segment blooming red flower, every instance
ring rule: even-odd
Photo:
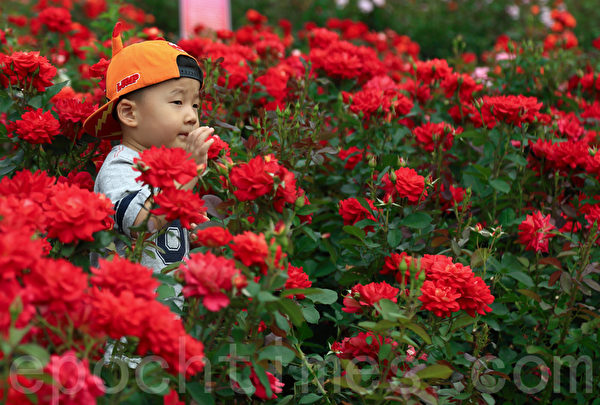
[[[0,229],[18,229],[27,234],[32,234],[36,229],[45,233],[46,225],[45,216],[41,206],[29,198],[21,199],[12,195],[6,196],[0,196]]]
[[[338,155],[342,161],[346,161],[344,168],[350,170],[352,170],[363,158],[363,150],[356,147],[356,146],[352,146],[347,149],[340,149]]]
[[[12,195],[22,200],[29,199],[34,201],[39,204],[43,203],[48,199],[50,190],[56,180],[54,177],[50,177],[46,172],[38,170],[34,173],[25,169],[15,173],[12,178],[6,176],[0,179],[0,195],[7,196]]]
[[[63,404],[68,405],[89,404],[93,405],[96,404],[96,398],[102,396],[105,391],[105,387],[101,378],[91,373],[89,364],[87,359],[79,360],[73,350],[69,350],[61,355],[52,355],[49,362],[44,368],[44,373],[52,377],[52,384],[44,384],[36,394],[39,403],[46,404]]]
[[[39,306],[44,305],[49,307],[51,311],[63,311],[72,306],[81,302],[88,285],[88,279],[86,273],[80,268],[63,259],[49,259],[45,258],[38,261],[32,269],[32,271],[24,276],[24,282],[27,287],[32,293],[31,302]]]
[[[83,8],[86,16],[88,19],[93,20],[101,14],[107,10],[107,5],[106,0],[85,0]]]
[[[11,227],[5,227],[2,225],[4,221],[0,221],[0,279],[5,280],[12,280],[21,275],[23,270],[35,267],[37,262],[44,254],[44,244],[42,240],[32,238],[32,233],[25,228],[23,229]]]
[[[285,284],[285,289],[305,288],[309,288],[312,286],[312,282],[309,279],[308,275],[304,272],[303,267],[295,267],[288,263],[288,269],[287,273],[288,277]],[[297,294],[294,296],[298,299],[304,299],[305,295],[301,294]],[[288,296],[289,299],[291,296]]]
[[[235,166],[231,170],[230,176],[231,184],[235,187],[234,194],[240,201],[244,201],[253,200],[272,191],[274,182],[273,177],[273,173],[268,171],[267,164],[262,156],[256,156],[247,163],[243,163]]]
[[[64,126],[72,127],[76,124],[84,122],[87,117],[97,109],[97,105],[87,101],[81,101],[76,98],[60,98],[55,100],[53,110],[57,112],[60,121]],[[76,133],[74,128],[67,128],[70,129],[69,133],[65,133],[64,135],[71,139],[77,137],[81,134]]]
[[[60,7],[47,7],[40,12],[38,17],[40,22],[48,27],[50,31],[61,33],[65,33],[71,30],[71,15],[68,9]]]
[[[40,144],[51,143],[54,137],[60,133],[60,123],[49,111],[44,112],[41,108],[36,110],[28,111],[22,114],[21,119],[16,121],[14,133],[21,139],[32,144]]]
[[[79,171],[70,171],[66,177],[62,176],[57,179],[57,183],[65,183],[73,185],[86,190],[93,191],[94,185],[94,181],[90,173],[85,171],[77,172]]]
[[[235,266],[235,262],[233,260],[213,255],[210,251],[206,253],[197,253],[191,254],[179,268],[182,273],[185,280],[185,285],[183,288],[183,293],[185,297],[202,297],[204,306],[210,311],[215,312],[229,305],[230,300],[227,294],[234,286],[239,287],[247,284],[245,277]]]
[[[9,85],[14,86],[18,86],[25,90],[33,88],[40,92],[45,91],[45,88],[53,85],[52,80],[56,75],[57,71],[55,67],[51,65],[46,57],[39,55],[39,52],[15,52],[10,55],[0,54],[0,68],[3,72],[0,75],[0,82],[5,88]]]
[[[22,328],[27,325],[36,312],[35,307],[30,301],[30,291],[25,288],[21,287],[19,283],[15,280],[3,280],[2,287],[0,290],[0,336],[5,339],[8,337],[9,329],[13,321],[12,316],[17,305],[20,305],[22,309],[15,323],[16,328]],[[20,304],[17,304],[17,299],[20,299]]]
[[[208,221],[206,215],[207,209],[204,202],[200,196],[189,190],[185,190],[172,188],[162,190],[159,194],[154,196],[154,200],[158,207],[149,211],[156,216],[165,215],[167,221],[180,220],[183,227],[187,229],[191,228],[193,224],[199,224]]]
[[[452,68],[448,64],[446,60],[442,59],[431,59],[433,60],[421,61],[417,61],[416,64],[416,72],[415,72],[417,79],[427,84],[437,80],[441,80],[452,74]]]
[[[452,286],[448,286],[441,283],[426,280],[421,288],[422,295],[418,298],[422,303],[423,309],[431,311],[438,317],[448,317],[452,312],[456,312],[461,309],[457,300],[460,296]]]
[[[372,307],[382,299],[388,299],[393,302],[397,302],[397,297],[400,291],[399,289],[392,286],[385,281],[380,283],[375,282],[364,285],[360,284],[355,285],[347,296],[345,296],[343,301],[344,305],[343,312],[352,313],[362,312],[367,307]]]
[[[141,172],[140,176],[136,179],[155,188],[159,188],[163,190],[175,188],[175,182],[180,185],[185,184],[197,176],[197,167],[195,161],[191,159],[191,154],[180,148],[168,148],[163,145],[159,148],[154,146],[141,152],[139,158],[134,159],[134,169]]]
[[[452,147],[454,136],[463,132],[461,127],[454,129],[450,124],[442,122],[440,123],[433,123],[429,122],[420,126],[413,128],[413,133],[418,144],[426,151],[431,152],[440,147],[444,151],[448,150]]]
[[[156,298],[155,290],[160,284],[156,279],[152,277],[152,270],[138,263],[133,263],[128,260],[115,255],[111,261],[103,259],[99,259],[98,268],[92,267],[90,281],[93,285],[104,290],[112,291],[116,295],[125,290],[129,290],[137,297],[145,298],[149,300]]]
[[[356,78],[362,81],[365,81],[374,76],[384,74],[386,70],[384,65],[379,59],[374,49],[364,46],[357,46],[347,41],[333,41],[325,48],[313,48],[310,52],[309,57],[315,69],[322,69],[329,76],[333,78],[344,79],[351,79]]]
[[[114,213],[112,202],[102,194],[98,194],[75,186],[64,184],[57,184],[54,188],[52,194],[45,205],[45,210],[48,221],[48,237],[57,238],[64,243],[69,243],[79,240],[94,241],[93,233],[99,231],[111,228],[114,222],[111,217]]]
[[[483,85],[477,83],[473,77],[467,74],[461,73],[452,73],[444,78],[440,84],[441,88],[443,88],[447,98],[451,98],[458,92],[459,100],[464,103],[471,102],[474,93],[483,89]]]
[[[197,230],[195,233],[196,237],[194,244],[199,245],[210,247],[218,247],[227,245],[233,238],[230,232],[225,228],[218,226],[213,226],[211,227]]]
[[[385,339],[381,336],[370,331],[366,332],[361,332],[356,336],[343,339],[342,342],[334,342],[331,348],[340,359],[349,359],[361,361],[369,358],[377,361],[379,358],[379,349],[384,344],[390,344],[394,348],[398,347],[398,342],[393,341],[391,338],[387,337]]]
[[[282,388],[284,387],[284,383],[277,379],[271,372],[265,371],[270,388],[272,393],[270,397],[267,397],[266,390],[256,372],[252,366],[252,364],[248,362],[244,362],[244,366],[251,369],[249,378],[252,384],[255,388],[255,391],[253,395],[263,400],[275,399],[277,398],[277,394],[282,392]],[[240,389],[240,386],[238,382],[232,379],[232,386],[237,389]]]
[[[403,167],[395,171],[394,174],[395,179],[393,182],[388,173],[386,173],[382,179],[383,183],[382,187],[385,192],[384,201],[397,201],[402,198],[406,198],[410,204],[415,204],[419,202],[421,198],[427,196],[427,192],[425,189],[425,181],[424,177],[419,175],[414,169]]]
[[[403,285],[404,283],[408,284],[410,276],[410,267],[411,263],[414,259],[405,252],[398,253],[393,253],[389,256],[385,257],[384,262],[383,268],[380,270],[380,274],[393,274],[395,278],[400,285]],[[400,268],[403,267],[406,266],[404,271]]]
[[[548,252],[548,248],[549,240],[555,236],[550,232],[555,229],[554,225],[550,224],[550,215],[544,216],[540,211],[536,211],[531,215],[527,215],[525,220],[519,225],[519,242],[525,246],[525,249],[537,252]]]
[[[233,236],[233,241],[230,245],[236,259],[240,260],[245,266],[258,265],[264,273],[267,269],[265,261],[269,253],[269,249],[265,239],[263,233],[256,234],[249,231],[246,231],[241,234]]]
[[[369,219],[377,222],[377,218],[372,214],[375,213],[378,215],[379,211],[374,205],[372,200],[368,199],[364,199],[370,208],[370,210],[365,207],[355,198],[348,198],[339,202],[339,213],[342,217],[345,225],[353,225],[358,222],[365,219]],[[371,232],[374,230],[373,226],[368,226],[364,228],[365,232]]]
[[[524,122],[532,123],[536,118],[543,104],[534,97],[526,97],[522,95],[508,95],[506,96],[484,96],[481,100],[481,115],[478,110],[472,114],[470,118],[478,126],[484,125],[490,128],[496,127],[497,122],[503,122],[511,125],[515,125],[520,128]]]
[[[118,339],[123,336],[137,336],[143,334],[149,319],[153,318],[152,314],[148,311],[150,301],[146,298],[137,296],[131,291],[127,289],[119,292],[108,290],[99,290],[95,288],[90,292],[91,301],[90,305],[93,312],[92,324],[91,327],[95,334],[99,336],[107,335],[114,339]]]
[[[220,156],[222,151],[225,156],[229,156],[230,152],[230,147],[228,143],[224,141],[217,135],[213,134],[206,140],[214,140],[210,147],[207,155],[208,159],[215,159]]]
[[[283,209],[285,203],[291,204],[295,204],[295,202],[298,197],[298,191],[296,185],[295,175],[284,167],[280,165],[277,175],[279,181],[273,202],[273,206],[277,212],[282,213]]]

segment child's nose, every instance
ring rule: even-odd
[[[192,125],[198,122],[198,110],[192,106],[188,106],[186,109],[185,117],[184,117],[186,124]]]

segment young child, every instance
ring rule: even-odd
[[[109,101],[88,117],[83,126],[85,132],[96,137],[114,140],[120,139],[121,143],[111,149],[97,176],[94,191],[105,194],[114,204],[116,229],[134,240],[137,235],[130,229],[141,224],[148,218],[152,203],[150,188],[134,180],[141,174],[133,170],[134,160],[144,150],[153,146],[179,147],[188,151],[199,166],[206,167],[207,153],[212,141],[207,139],[213,132],[212,128],[199,126],[198,110],[200,102],[199,95],[203,80],[203,74],[196,60],[175,44],[162,40],[146,41],[123,47],[118,24],[112,36],[112,57],[106,74],[106,95]],[[150,249],[154,254],[143,254],[142,264],[158,272],[169,264],[182,260],[189,253],[189,236],[178,220],[167,223],[164,217],[150,216],[147,229],[152,232],[166,228],[155,240],[158,249]],[[125,250],[124,241],[115,240],[116,252],[123,256]],[[180,188],[191,190],[199,180],[195,178]],[[96,260],[92,256],[92,266]]]

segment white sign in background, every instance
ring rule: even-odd
[[[226,29],[231,31],[231,23],[230,0],[179,0],[180,34],[181,38],[188,38],[194,35],[194,28],[199,25],[216,30]]]

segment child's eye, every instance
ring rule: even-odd
[[[184,103],[180,100],[175,100],[171,102],[175,104],[177,105],[181,105]]]
[[[193,104],[193,108],[195,109],[199,109],[200,108],[199,104]]]

